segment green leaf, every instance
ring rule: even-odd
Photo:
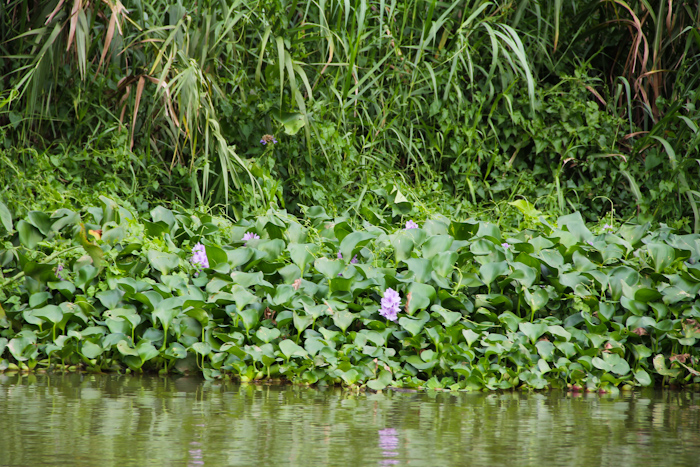
[[[482,280],[487,285],[492,283],[497,277],[507,275],[510,271],[507,261],[501,261],[499,262],[490,262],[482,265],[479,269],[479,273]]]
[[[528,337],[532,343],[535,343],[539,337],[543,335],[547,330],[547,324],[540,322],[535,324],[528,322],[520,322],[519,327],[520,331]]]
[[[57,306],[53,305],[48,305],[40,309],[32,310],[32,314],[37,317],[55,324],[59,323],[63,318],[63,313],[61,309]]]
[[[554,351],[554,344],[548,341],[542,340],[536,342],[535,347],[537,347],[537,353],[539,353],[541,357],[549,362],[553,361],[552,360],[552,354]]]
[[[324,257],[316,259],[314,266],[317,270],[327,278],[330,279],[336,278],[342,271],[345,267],[345,263],[340,260],[330,260]]]
[[[308,354],[305,349],[295,343],[292,340],[286,339],[279,343],[279,347],[280,349],[287,359],[289,359],[292,357],[300,357],[304,358],[308,356]]]
[[[176,224],[176,220],[174,215],[172,211],[168,209],[161,206],[157,206],[150,212],[153,222],[164,222],[168,227],[168,231],[173,232],[173,228]]]
[[[654,264],[655,272],[660,273],[664,271],[668,266],[672,264],[675,259],[675,250],[671,246],[660,243],[652,243],[647,245],[649,252]]]
[[[674,378],[680,375],[681,369],[677,368],[673,369],[666,367],[665,358],[663,354],[657,354],[653,360],[653,364],[657,372],[662,376],[666,376]]]
[[[205,357],[211,354],[212,349],[211,345],[205,342],[195,342],[191,347],[191,349],[195,351],[196,353]]]
[[[149,340],[142,340],[136,345],[136,350],[143,363],[156,357],[159,355],[159,351],[155,348]]]
[[[123,340],[122,340],[117,343],[117,349],[122,355],[127,356],[132,356],[139,357],[139,353],[133,348],[128,345],[127,341]]]
[[[456,262],[459,256],[457,252],[451,251],[447,251],[438,253],[432,257],[431,265],[433,270],[437,274],[442,277],[447,277],[453,270]]]
[[[256,337],[262,341],[268,343],[279,337],[281,333],[279,329],[275,328],[260,327],[256,333]]]
[[[87,264],[80,269],[76,278],[75,279],[75,284],[85,292],[86,288],[90,283],[98,274],[98,269],[89,264]]]
[[[529,220],[537,220],[542,214],[542,212],[538,210],[528,201],[524,199],[520,199],[507,203],[510,205],[515,207]]]
[[[368,380],[366,384],[370,389],[377,391],[382,390],[388,386],[392,381],[393,378],[391,372],[382,369],[379,375],[376,379]]]
[[[312,324],[313,320],[313,316],[305,315],[301,315],[294,311],[293,314],[293,322],[296,330],[299,333],[303,332],[306,328]]]
[[[648,373],[645,370],[641,369],[640,369],[632,371],[636,380],[641,386],[645,386],[645,387],[653,385],[652,384],[652,380]]]
[[[408,312],[411,316],[418,310],[426,309],[436,297],[436,291],[432,286],[413,281],[408,287],[408,291],[410,294],[410,299],[408,302]]]
[[[418,335],[422,330],[424,326],[429,320],[429,316],[427,312],[424,311],[418,314],[415,318],[405,316],[400,318],[398,321],[400,325],[414,337]]]
[[[537,311],[541,309],[547,304],[549,300],[549,296],[546,291],[538,287],[533,294],[527,289],[523,289],[525,301],[527,302],[531,309],[533,314],[537,312]]]
[[[458,312],[454,312],[446,309],[439,305],[433,305],[430,310],[437,314],[442,318],[443,326],[449,328],[462,319],[462,313]]]
[[[160,321],[165,332],[167,332],[173,319],[181,313],[182,309],[182,304],[186,301],[184,297],[178,296],[180,297],[171,297],[163,300],[157,304],[152,314],[152,316]]]
[[[475,342],[481,337],[480,334],[475,333],[474,331],[470,329],[465,329],[467,330],[462,330],[462,333],[470,347]]]
[[[246,265],[254,255],[254,250],[251,248],[238,248],[236,249],[227,251],[228,262],[232,268],[234,268]]]
[[[347,385],[353,385],[359,380],[360,376],[359,372],[356,369],[352,368],[350,370],[340,373],[340,376],[344,381]]]
[[[177,359],[183,359],[187,357],[187,351],[183,345],[176,342],[172,342],[169,346],[164,353],[164,356]]]
[[[420,282],[427,282],[431,277],[432,270],[430,261],[426,259],[420,258],[410,258],[405,260],[405,261],[408,266],[408,270],[414,274],[414,279]]]
[[[297,265],[302,272],[306,271],[306,268],[308,264],[314,261],[314,255],[311,253],[319,248],[312,244],[289,244],[288,247],[292,261]]]
[[[212,269],[219,267],[223,265],[228,265],[228,256],[226,252],[222,249],[214,245],[208,244],[204,246],[209,264]],[[170,269],[174,269],[177,265],[177,264]],[[228,273],[228,270],[224,271]]]
[[[117,307],[124,293],[121,289],[116,288],[106,291],[102,291],[95,294],[96,298],[98,298],[104,307],[109,310]]]
[[[231,293],[234,297],[237,309],[241,310],[250,304],[258,301],[258,297],[253,294],[246,289],[239,285],[236,284],[231,287]]]
[[[344,258],[351,259],[358,249],[368,243],[371,239],[375,238],[375,235],[369,232],[363,231],[357,231],[349,234],[342,239],[340,246],[340,250]]]
[[[28,222],[38,229],[44,236],[48,236],[51,232],[52,223],[51,219],[49,215],[43,212],[39,211],[30,211],[27,215]]]
[[[405,233],[407,231],[399,231],[396,235],[392,240],[392,246],[394,250],[395,254],[396,261],[404,261],[411,258],[412,252],[414,247],[414,243],[411,237]]]
[[[639,280],[639,273],[635,270],[626,266],[619,266],[612,270],[609,274],[608,282],[610,287],[612,298],[615,302],[621,299],[622,293],[622,282],[629,286],[635,286]]]
[[[89,359],[94,359],[101,355],[105,351],[102,347],[94,343],[89,341],[84,341],[81,347],[81,351],[82,355]]]
[[[19,234],[19,239],[21,244],[28,249],[32,250],[36,248],[37,244],[44,238],[38,229],[27,222],[21,219],[17,224],[17,230]]]
[[[163,274],[169,274],[170,271],[176,268],[179,264],[179,257],[174,254],[152,250],[147,252],[147,257],[151,267]]]
[[[253,328],[258,324],[260,317],[259,311],[251,307],[246,308],[238,310],[238,314],[243,321],[245,329],[249,332]]]
[[[423,258],[430,259],[438,253],[447,252],[449,251],[454,239],[448,235],[436,235],[428,238],[422,245],[421,249]]]
[[[586,226],[584,220],[579,212],[575,212],[575,213],[560,217],[557,222],[560,229],[565,227],[578,241],[580,243],[593,239],[593,235]]]
[[[0,200],[0,225],[2,225],[8,233],[13,233],[13,225],[12,216],[9,210],[5,204]]]
[[[54,290],[58,290],[66,299],[72,301],[74,297],[74,293],[76,289],[74,283],[67,281],[57,281],[55,282],[48,282],[47,285],[50,289]]]
[[[347,329],[353,322],[356,316],[352,313],[346,310],[340,310],[342,311],[337,311],[333,313],[333,321],[335,325],[339,328],[345,333]]]
[[[509,311],[507,311],[498,316],[499,321],[504,324],[504,327],[509,331],[513,332],[517,331],[522,320],[522,319],[517,316],[513,313]]]

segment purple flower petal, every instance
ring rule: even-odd
[[[387,288],[381,301],[381,308],[379,312],[381,316],[386,318],[392,321],[396,321],[399,310],[400,312],[401,299],[399,293],[391,288]]]

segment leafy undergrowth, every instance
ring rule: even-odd
[[[207,378],[233,378],[243,381],[283,379],[302,384],[341,384],[378,390],[391,386],[463,390],[524,388],[616,391],[619,387],[699,383],[700,291],[700,235],[677,235],[664,226],[651,232],[648,225],[586,226],[578,212],[550,222],[546,217],[527,218],[530,229],[503,233],[496,225],[476,220],[451,221],[440,216],[389,228],[329,215],[320,207],[307,208],[304,220],[278,210],[236,223],[201,212],[153,208],[149,220],[103,196],[102,205],[75,212],[62,208],[50,214],[36,211],[15,222],[6,210],[0,212],[6,233],[0,252],[3,276],[0,280],[0,371],[29,370],[147,371],[201,373]]]

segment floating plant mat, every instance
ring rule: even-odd
[[[281,379],[304,384],[357,386],[376,391],[391,387],[461,390],[532,388],[615,391],[625,387],[700,383],[698,341],[700,337],[700,235],[677,235],[665,226],[651,231],[648,225],[586,225],[578,213],[552,220],[528,217],[530,229],[506,233],[496,225],[473,219],[455,221],[440,217],[421,221],[407,220],[404,226],[360,222],[344,217],[332,217],[319,207],[308,208],[302,220],[279,210],[235,223],[195,211],[173,211],[157,206],[147,220],[104,196],[101,205],[80,211],[30,212],[25,219],[10,219],[0,254],[4,278],[0,279],[0,370],[74,369],[123,372],[200,373],[207,379],[233,378],[242,381]]]

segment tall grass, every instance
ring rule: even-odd
[[[471,203],[508,201],[519,195],[543,197],[561,212],[585,204],[584,192],[604,165],[612,203],[625,203],[633,192],[639,206],[659,176],[641,179],[648,150],[668,150],[661,137],[674,149],[665,178],[673,183],[691,208],[676,205],[680,212],[695,216],[698,187],[691,176],[681,180],[693,157],[681,150],[694,137],[696,121],[687,108],[663,104],[688,98],[700,42],[697,11],[690,2],[660,2],[655,10],[647,1],[554,1],[320,0],[309,2],[273,0],[239,0],[229,3],[195,0],[140,2],[131,7],[112,0],[98,2],[43,0],[32,3],[16,0],[2,5],[0,120],[8,144],[51,146],[52,141],[64,139],[78,145],[109,144],[110,137],[128,131],[129,146],[142,161],[156,160],[172,176],[186,172],[190,182],[176,193],[190,204],[252,203],[272,197],[262,193],[265,176],[277,177],[301,204],[314,201],[314,182],[356,204],[371,173],[394,173],[409,183],[438,179],[456,198]],[[603,143],[582,135],[587,132],[564,118],[557,121],[552,114],[566,111],[566,95],[550,91],[563,84],[587,89],[581,112],[592,115],[594,106],[605,121],[586,121],[587,128],[606,132]],[[259,139],[270,132],[280,136],[280,149],[261,148]],[[516,171],[525,170],[552,186],[549,195]],[[600,153],[623,154],[631,166],[619,166],[620,157],[586,157]],[[604,129],[609,121],[626,120],[625,129]],[[627,185],[615,184],[623,170]]]

